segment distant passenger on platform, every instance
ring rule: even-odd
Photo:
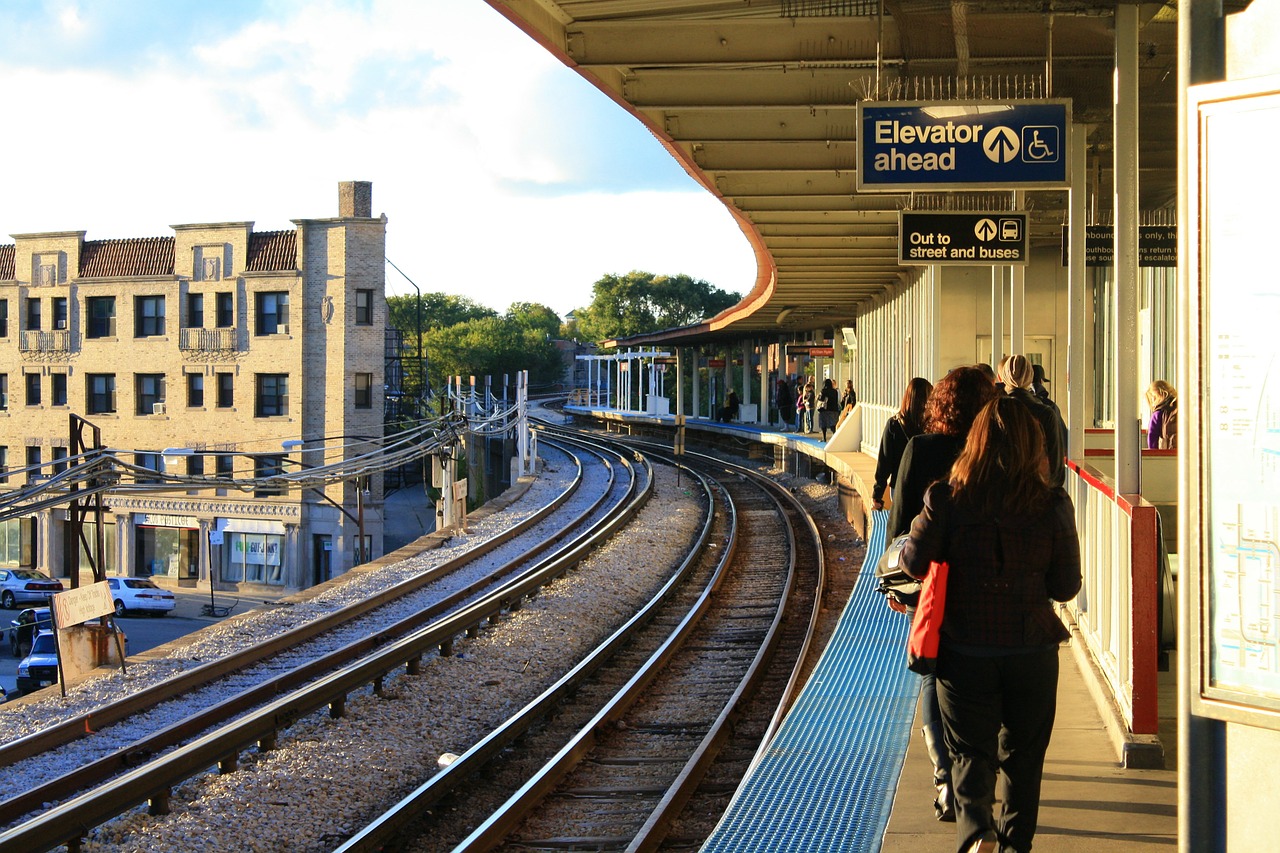
[[[853,410],[857,405],[857,396],[853,386],[852,380],[846,380],[844,388],[841,394],[839,405],[839,409],[842,415],[847,414]]]
[[[777,380],[775,392],[775,403],[781,424],[781,428],[785,431],[790,430],[794,415],[794,399],[790,388],[785,378],[781,377]]]
[[[735,390],[731,390],[727,396],[725,406],[718,410],[717,421],[723,423],[727,423],[738,418],[739,414],[740,402]]]
[[[813,433],[815,425],[815,415],[817,402],[816,397],[815,385],[813,377],[809,377],[804,386],[800,398],[803,407],[802,412],[803,422],[801,431],[805,434]]]
[[[972,424],[982,408],[999,395],[994,385],[983,372],[973,367],[960,367],[952,370],[933,387],[925,408],[925,433],[909,439],[896,475],[888,527],[888,539],[907,533],[913,520],[923,507],[926,491],[930,485],[949,476],[952,465],[963,449]],[[922,733],[933,768],[935,818],[942,821],[955,821],[950,755],[944,742],[943,725],[933,674],[922,675],[921,702]],[[915,602],[898,602],[890,597],[886,599],[892,609],[906,613],[914,620]]]
[[[1148,449],[1173,449],[1177,447],[1178,409],[1176,389],[1164,380],[1156,380],[1150,384],[1145,393],[1146,401],[1152,412],[1148,427],[1147,444]]]
[[[828,431],[834,431],[840,406],[838,393],[831,378],[826,378],[819,394],[817,407],[819,424],[823,441],[827,440]]]
[[[895,483],[899,465],[907,444],[913,437],[923,433],[925,408],[933,386],[926,378],[914,377],[908,384],[902,397],[898,411],[886,422],[880,441],[872,495],[874,509],[883,510],[886,491]]]
[[[1068,602],[1081,588],[1080,557],[1072,503],[1064,489],[1051,487],[1047,481],[1043,433],[1029,408],[1010,396],[996,398],[982,409],[948,478],[931,486],[900,558],[906,571],[922,579],[936,562],[949,564],[945,610],[936,667],[936,689],[952,764],[951,773],[957,824],[957,849],[969,853],[1030,852],[1037,827],[1044,760],[1055,720],[1059,645],[1070,636],[1053,609],[1052,601]],[[998,775],[1003,770],[1005,782],[999,819],[993,813]]]
[[[1056,406],[1045,403],[1033,394],[1031,389],[1034,377],[1033,367],[1025,355],[1015,354],[1010,356],[1001,364],[999,375],[1004,384],[1005,393],[1028,407],[1040,425],[1044,434],[1044,445],[1049,464],[1049,484],[1054,487],[1062,486],[1065,481],[1066,426]]]
[[[1057,408],[1056,404],[1052,400],[1046,386],[1049,384],[1044,368],[1041,364],[1032,364],[1033,377],[1031,389],[1033,394],[1041,401]]]

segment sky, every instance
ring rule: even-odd
[[[562,315],[590,303],[592,284],[606,274],[640,270],[661,274],[683,273],[741,294],[754,284],[755,264],[749,245],[723,204],[696,184],[645,127],[480,0],[5,0],[0,5],[0,83],[8,121],[0,139],[4,177],[0,184],[0,243],[13,234],[84,230],[88,239],[169,236],[176,224],[251,220],[262,231],[291,228],[293,219],[336,217],[339,181],[365,180],[373,183],[373,214],[387,217],[387,256],[424,292],[446,291],[504,312],[514,302],[539,302]],[[388,266],[387,294],[413,294],[413,287]]]

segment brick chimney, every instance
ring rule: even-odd
[[[372,183],[367,181],[349,181],[339,183],[339,216],[343,218],[372,218]]]

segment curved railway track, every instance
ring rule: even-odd
[[[652,476],[633,476],[635,468],[622,456],[609,463],[609,482],[589,509],[555,521],[551,518],[583,480],[581,467],[567,490],[521,525],[422,575],[403,582],[369,600],[348,607],[231,657],[203,666],[110,705],[70,719],[0,748],[0,761],[21,779],[25,758],[48,751],[105,728],[118,743],[119,724],[163,702],[210,685],[259,661],[277,661],[285,651],[316,637],[328,635],[392,601],[399,601],[482,555],[504,546],[520,554],[482,577],[420,606],[415,613],[387,624],[355,629],[358,636],[313,660],[259,682],[188,717],[122,746],[107,747],[101,756],[68,773],[31,786],[0,803],[0,813],[8,821],[143,762],[148,765],[59,807],[49,808],[0,834],[0,850],[39,850],[71,842],[89,828],[140,801],[150,800],[152,811],[164,812],[170,787],[210,763],[218,763],[225,773],[235,766],[237,752],[252,744],[269,747],[279,730],[314,707],[329,705],[332,713],[340,715],[346,694],[363,680],[378,689],[386,672],[400,665],[416,670],[423,655],[437,649],[447,654],[456,634],[477,631],[479,624],[535,593],[538,585],[571,568],[598,541],[618,528],[617,508],[625,503],[632,513],[647,500]],[[276,700],[235,723],[177,749],[155,762],[151,757],[271,698]],[[530,558],[559,544],[558,548],[530,566]],[[615,484],[612,471],[627,473]],[[316,682],[313,688],[297,687],[308,681]],[[220,755],[208,757],[210,744]]]
[[[723,508],[707,515],[689,557],[658,596],[573,669],[438,773],[392,811],[357,833],[328,834],[328,843],[297,848],[359,850],[406,843],[403,830],[437,802],[482,802],[478,780],[508,779],[486,795],[497,808],[513,789],[532,791],[467,824],[452,809],[428,849],[491,849],[509,837],[555,849],[584,842],[588,849],[656,849],[665,837],[674,847],[695,844],[710,831],[743,774],[788,705],[809,641],[823,582],[821,537],[793,497],[746,470],[715,460],[700,460],[721,483],[712,489]],[[0,850],[36,851],[66,844],[72,849],[96,826],[132,809],[134,825],[146,820],[135,808],[146,803],[151,814],[167,814],[171,790],[214,765],[223,774],[235,772],[247,750],[250,764],[271,753],[283,731],[318,708],[341,718],[351,695],[366,696],[360,685],[371,685],[378,704],[398,697],[399,672],[413,675],[451,654],[459,637],[500,636],[513,615],[546,584],[584,560],[595,543],[623,529],[625,513],[612,511],[593,540],[560,546],[534,570],[513,571],[482,597],[402,629],[367,632],[347,662],[282,695],[228,723],[201,731],[187,719],[167,735],[179,745],[152,759],[160,748],[137,742],[110,755],[111,773],[136,760],[147,763],[1,832]],[[634,445],[621,448],[614,467],[641,471],[637,492],[652,491],[655,479]],[[581,444],[585,439],[543,432],[543,443]],[[532,769],[558,753],[570,761]],[[535,803],[540,824],[522,823]],[[646,498],[633,495],[629,504],[637,509]],[[587,798],[593,808],[573,810]],[[554,539],[567,538],[566,523]]]
[[[717,507],[709,539],[716,545],[688,562],[677,589],[650,605],[648,621],[610,639],[619,649],[575,686],[572,701],[557,695],[553,714],[477,778],[477,768],[461,766],[477,756],[466,755],[339,848],[342,853],[379,849],[438,850],[649,850],[669,837],[675,846],[694,846],[710,832],[735,788],[790,701],[809,645],[823,582],[822,549],[816,526],[790,494],[745,469],[700,457],[697,466],[718,476]],[[497,805],[467,836],[459,813],[486,801]],[[527,716],[543,713],[539,700],[520,713]],[[456,791],[465,790],[466,809]]]

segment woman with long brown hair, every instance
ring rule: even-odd
[[[945,612],[936,669],[937,693],[952,762],[951,775],[959,851],[1030,851],[1036,829],[1044,758],[1055,719],[1059,644],[1070,636],[1053,608],[1052,601],[1069,601],[1082,585],[1073,505],[1065,490],[1049,486],[1043,433],[1033,414],[1017,400],[1001,396],[986,405],[974,421],[948,480],[930,486],[902,553],[902,565],[914,576],[924,578],[935,561],[949,564]],[[1006,777],[1005,794],[998,822],[992,813],[999,771]]]
[[[912,438],[924,432],[924,414],[926,405],[933,386],[928,380],[921,377],[913,377],[906,386],[897,412],[886,421],[879,445],[877,463],[872,494],[873,505],[876,510],[884,509],[885,491],[896,482],[897,471],[907,444]]]

